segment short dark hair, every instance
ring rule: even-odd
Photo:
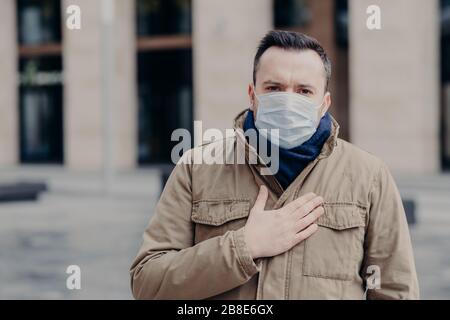
[[[329,90],[329,84],[331,77],[331,61],[323,48],[317,40],[311,37],[301,33],[290,31],[276,30],[272,30],[265,35],[260,42],[254,59],[253,74],[253,81],[256,85],[256,75],[259,65],[260,58],[266,50],[273,46],[288,50],[298,50],[300,51],[309,49],[315,51],[320,57],[323,63],[325,71],[326,81],[325,90]]]

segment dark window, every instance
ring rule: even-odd
[[[307,25],[311,19],[311,14],[304,0],[274,0],[273,4],[274,6],[274,22],[275,28],[280,29],[288,29],[292,28],[303,27]]]
[[[450,0],[441,0],[442,11],[441,18],[441,41],[442,47],[441,45],[442,51],[441,57],[442,69],[441,67],[442,81],[444,83],[450,83],[450,59],[447,58],[450,57]]]
[[[192,132],[193,111],[192,78],[191,19],[191,0],[137,0],[138,65],[138,90],[139,94],[138,137],[138,163],[143,164],[158,164],[171,162],[171,150],[178,142],[172,142],[171,137],[173,130],[181,128],[186,129]]]
[[[171,133],[178,128],[183,128],[191,131],[192,117],[192,86],[191,63],[191,49],[178,50],[145,52],[139,54],[139,67],[138,71],[139,87],[139,163],[169,163],[172,148],[177,142],[171,142]]]
[[[138,36],[164,35],[175,34],[191,34],[191,0],[137,0],[137,28]]]
[[[348,48],[348,33],[349,21],[348,4],[348,0],[336,0],[335,5],[335,32],[336,42],[339,48]]]
[[[441,0],[441,69],[442,91],[442,118],[441,128],[442,163],[445,170],[450,170],[450,62],[448,58],[450,55],[450,0]]]
[[[59,0],[17,0],[17,14],[19,53],[19,117],[20,139],[20,161],[26,163],[63,163],[63,105],[61,39],[61,6]]]
[[[46,57],[44,58],[22,58],[19,63],[20,75],[19,99],[20,131],[20,158],[23,163],[61,163],[63,158],[63,134],[61,68],[61,57]]]
[[[18,36],[19,44],[24,45],[34,45],[46,43],[53,43],[61,41],[61,16],[60,12],[61,8],[59,0],[18,0],[17,4],[18,12],[17,18],[18,22]]]

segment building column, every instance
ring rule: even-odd
[[[70,169],[94,171],[102,168],[105,162],[104,139],[102,100],[102,1],[78,0],[63,0],[63,24],[66,17],[65,10],[70,5],[78,5],[81,10],[81,30],[70,30],[63,26],[64,34],[64,81],[65,163]],[[110,100],[111,137],[112,141],[111,154],[113,168],[121,170],[135,167],[136,162],[137,134],[137,103],[135,27],[135,1],[127,1],[115,0],[113,41],[115,50],[113,63],[111,67],[113,76]]]
[[[0,93],[0,166],[10,166],[18,163],[19,153],[18,109],[18,87],[17,36],[16,9],[16,0],[4,0],[1,5],[0,16],[1,25],[0,32],[0,85],[1,83]]]
[[[419,0],[349,0],[350,18],[350,121],[352,142],[383,159],[395,173],[420,174],[434,173],[440,171],[439,158],[439,12],[438,0],[423,1]],[[365,12],[370,5],[378,5],[381,10],[381,30],[369,30],[365,24],[369,15]]]
[[[194,85],[194,120],[203,120],[203,130],[210,128],[224,129],[233,127],[233,118],[239,112],[250,106],[247,94],[247,86],[252,80],[253,59],[259,41],[273,25],[273,12],[271,0],[231,0],[227,1],[217,0],[193,0],[193,51]]]

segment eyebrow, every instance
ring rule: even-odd
[[[276,81],[268,80],[264,82],[263,81],[263,85],[271,84],[274,85],[280,85],[280,86],[284,84],[281,83]]]
[[[313,85],[301,83],[299,84],[297,84],[296,87],[300,87],[309,89],[316,90],[316,89]],[[263,82],[263,85],[268,85],[268,84],[272,85],[276,85],[285,86],[281,83],[276,81],[270,80],[268,80]]]

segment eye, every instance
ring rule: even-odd
[[[297,92],[302,95],[309,96],[313,94],[311,90],[307,89],[301,89]]]
[[[268,91],[279,91],[279,88],[276,86],[270,86],[265,89]]]

